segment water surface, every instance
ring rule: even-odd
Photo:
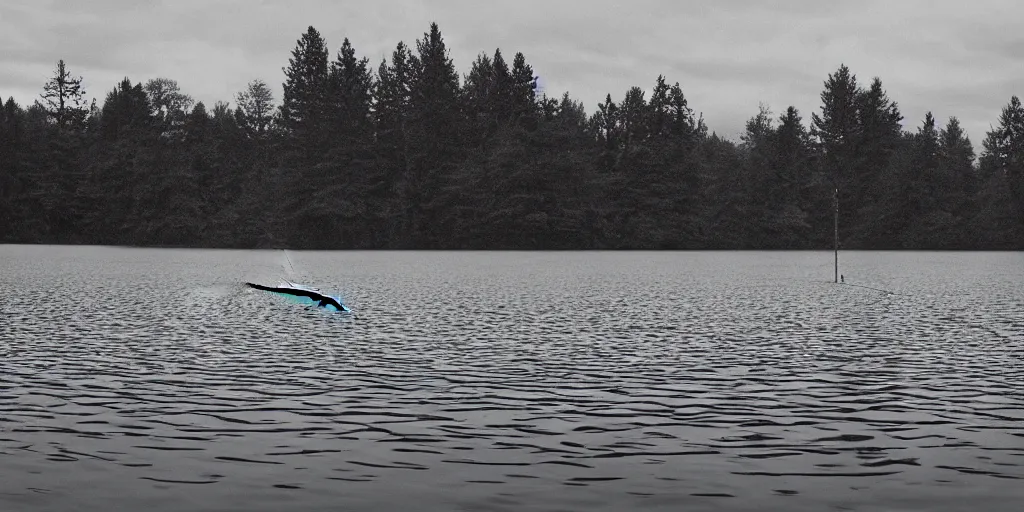
[[[696,252],[570,253],[205,251],[0,245],[0,510],[276,511],[281,510],[555,511],[560,510],[885,510],[890,511],[1019,510],[1024,492],[1024,255],[1017,253],[843,253],[841,263],[848,285],[833,285],[831,252]],[[324,312],[242,286],[244,280],[274,285],[285,278],[341,295],[354,313]]]

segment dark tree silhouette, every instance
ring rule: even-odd
[[[71,243],[217,247],[531,249],[824,249],[832,246],[834,190],[839,189],[841,247],[870,249],[1024,249],[1024,106],[1012,96],[977,152],[955,116],[941,122],[929,112],[914,128],[902,129],[903,116],[876,76],[863,88],[845,64],[826,77],[819,104],[806,122],[795,105],[775,115],[766,104],[750,117],[739,140],[728,140],[711,131],[678,84],[658,75],[651,88],[631,87],[588,108],[568,94],[539,94],[534,70],[522,53],[500,50],[478,54],[461,80],[438,26],[433,23],[411,49],[402,42],[373,69],[346,38],[332,61],[321,34],[311,26],[300,36],[282,76],[284,93],[277,109],[271,87],[255,78],[230,103],[194,103],[172,78],[156,78],[140,84],[125,78],[107,93],[101,105],[86,105],[80,78],[72,78],[62,60],[43,89],[42,100],[23,107],[10,98],[0,107],[0,242]]]
[[[283,100],[280,112],[283,126],[291,146],[296,153],[292,158],[316,159],[326,151],[328,144],[328,137],[331,132],[327,125],[328,82],[329,78],[328,69],[329,54],[325,41],[317,30],[310,26],[298,41],[289,60],[289,65],[284,71],[286,80],[283,86]]]
[[[44,85],[44,91],[41,95],[47,112],[49,116],[61,130],[73,128],[77,129],[81,128],[88,113],[88,108],[84,99],[85,91],[82,87],[82,77],[74,78],[66,67],[65,63],[62,58],[57,64],[54,74]]]
[[[143,88],[146,93],[151,109],[151,113],[158,124],[161,136],[179,139],[183,136],[182,129],[187,114],[194,104],[194,100],[188,95],[182,92],[178,84],[175,80],[167,78],[157,78],[147,81]]]
[[[242,129],[248,137],[256,139],[263,139],[268,136],[274,119],[274,111],[275,107],[273,93],[267,84],[261,80],[256,79],[249,82],[245,90],[236,94],[236,122]]]

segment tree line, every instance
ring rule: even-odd
[[[955,116],[940,124],[930,113],[910,131],[903,128],[903,116],[877,77],[864,83],[844,64],[825,79],[819,108],[808,119],[793,105],[777,115],[764,105],[748,121],[738,142],[719,137],[691,107],[680,85],[659,75],[650,89],[632,87],[617,102],[610,94],[590,113],[568,93],[553,97],[538,93],[536,76],[523,54],[480,53],[465,76],[458,74],[437,24],[412,46],[401,43],[375,67],[345,39],[333,58],[323,37],[312,26],[298,39],[284,72],[283,95],[279,102],[265,81],[254,80],[230,102],[219,101],[211,107],[194,101],[170,78],[156,78],[143,83],[125,78],[107,93],[101,106],[86,102],[82,83],[61,60],[35,103],[24,108],[9,98],[0,110],[0,242],[254,248],[365,249],[819,249],[833,246],[833,209],[838,203],[840,246],[849,249],[1024,249],[1024,109],[1016,95],[1009,100],[977,153]]]

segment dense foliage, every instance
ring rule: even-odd
[[[834,201],[838,199],[842,247],[878,249],[1023,249],[1024,237],[1024,108],[1016,96],[1006,105],[978,155],[955,117],[940,125],[929,113],[911,133],[902,128],[903,117],[877,78],[864,86],[845,65],[826,77],[819,110],[806,120],[794,106],[776,116],[765,107],[749,120],[740,142],[711,134],[678,85],[658,76],[650,91],[633,86],[619,102],[610,95],[591,114],[567,93],[557,98],[538,94],[533,70],[520,52],[509,61],[500,50],[480,55],[460,78],[436,24],[412,47],[399,43],[391,56],[374,67],[345,40],[333,60],[322,36],[312,26],[300,37],[288,63],[280,105],[265,82],[255,79],[229,103],[197,104],[167,77],[134,84],[127,77],[108,92],[101,106],[86,104],[81,83],[61,60],[36,103],[24,109],[11,98],[0,108],[0,242],[71,243],[213,247],[564,249],[806,249],[832,247]]]

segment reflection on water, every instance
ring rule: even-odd
[[[1017,510],[1024,495],[1024,314],[1024,256],[1018,254],[848,253],[842,262],[847,281],[892,292],[832,284],[830,253],[289,253],[293,269],[279,252],[149,250],[0,246],[0,509],[5,510],[750,510]],[[284,277],[342,293],[353,314],[328,312],[243,287],[243,281],[276,283]]]

